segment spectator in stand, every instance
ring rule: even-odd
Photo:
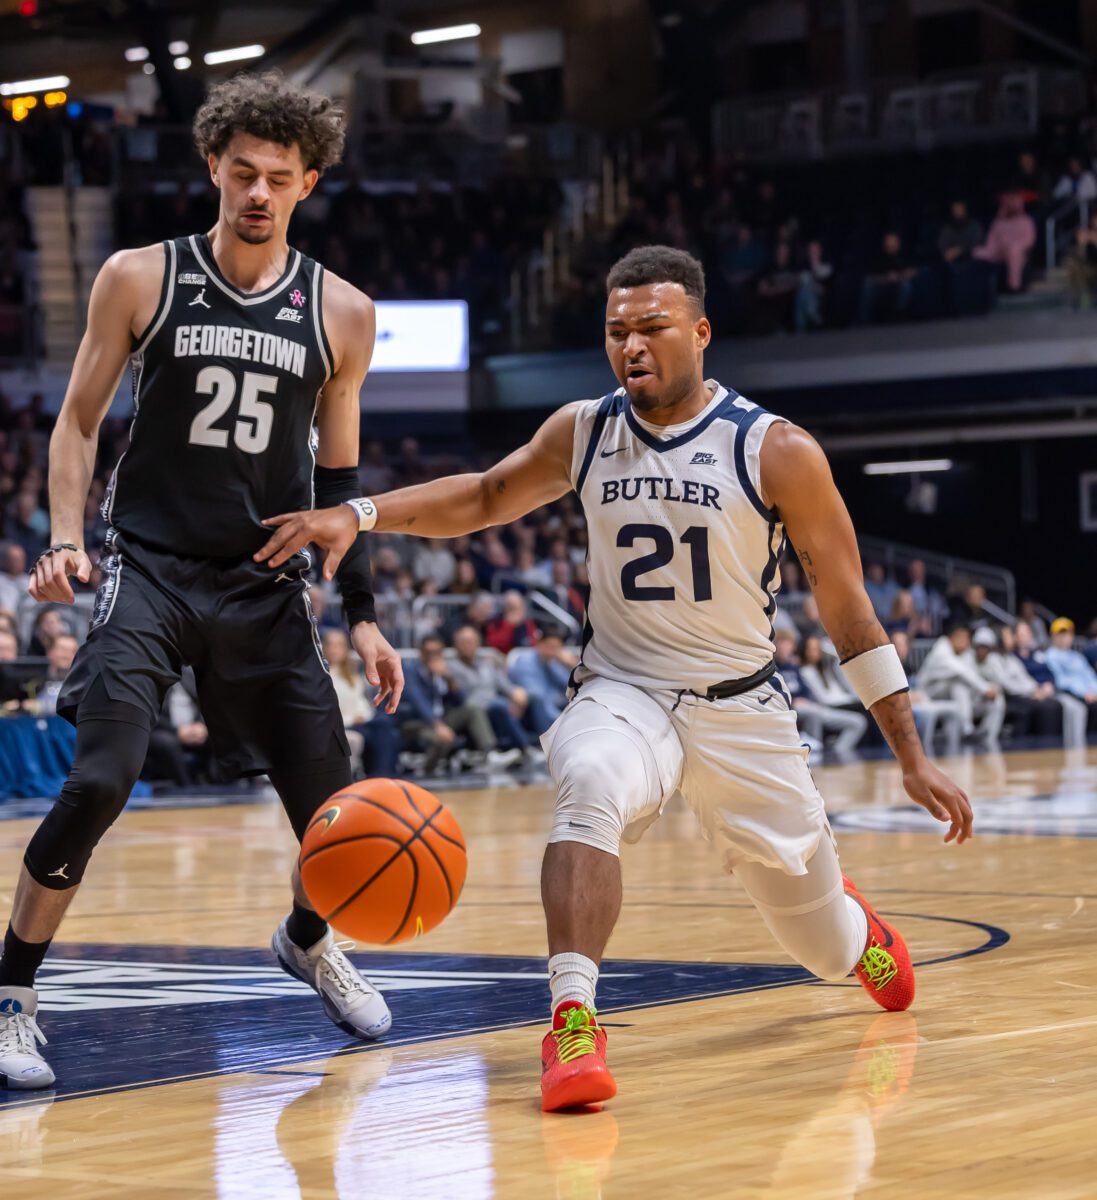
[[[208,778],[210,751],[208,730],[201,718],[196,701],[196,684],[192,669],[185,668],[179,683],[169,688],[156,723],[150,733],[149,746],[141,777],[149,782],[169,783],[179,787],[189,787]]]
[[[824,716],[819,707],[809,696],[807,686],[802,676],[796,652],[798,642],[796,633],[777,628],[774,635],[775,657],[779,679],[791,698],[792,709],[796,716],[799,732],[811,750],[823,751]]]
[[[537,626],[528,614],[525,598],[519,591],[509,591],[504,594],[502,613],[488,623],[485,635],[486,644],[504,654],[509,654],[513,648],[534,645],[540,636]]]
[[[984,242],[985,233],[982,224],[970,215],[965,201],[955,199],[951,204],[948,218],[939,231],[937,245],[945,273],[945,297],[948,311],[953,315],[968,315],[984,310],[986,306],[986,290],[981,269],[973,263],[973,254]]]
[[[800,654],[800,671],[810,699],[824,712],[824,730],[837,732],[833,748],[837,754],[849,754],[861,740],[869,725],[859,700],[845,682],[835,659],[824,654],[822,638],[811,636],[804,639]]]
[[[3,627],[0,631],[0,662],[10,662],[19,657],[19,648],[18,639],[15,633]]]
[[[909,693],[915,722],[927,751],[932,751],[934,737],[938,724],[945,734],[945,752],[950,755],[959,754],[962,737],[962,713],[960,707],[951,700],[931,699],[928,694],[912,686]],[[895,647],[901,664],[909,680],[915,676],[910,664],[910,639],[906,631],[897,631],[891,634],[890,640]]]
[[[496,651],[483,649],[480,632],[474,625],[464,625],[457,630],[453,639],[455,654],[451,667],[455,680],[469,703],[485,709],[502,744],[529,752],[531,739],[522,722],[530,706],[530,699],[525,690],[509,682],[503,662]]]
[[[446,593],[455,576],[456,560],[448,540],[444,539],[419,539],[412,564],[413,575],[419,584],[428,579],[433,581],[439,593]]]
[[[795,306],[795,327],[798,332],[803,332],[810,328],[821,327],[824,323],[822,304],[828,284],[834,273],[834,266],[825,256],[822,242],[816,239],[808,242],[806,253],[806,263],[799,275]]]
[[[1093,306],[1097,287],[1097,210],[1090,214],[1088,226],[1078,228],[1075,234],[1075,244],[1068,255],[1065,264],[1074,307],[1080,309],[1087,309]]]
[[[899,590],[898,584],[888,579],[883,563],[871,561],[866,564],[864,585],[877,616],[882,620],[886,619],[891,610]]]
[[[999,653],[999,637],[991,627],[983,627],[973,631],[972,645],[977,670],[984,679],[999,688],[1005,699],[1005,718],[1013,728],[1015,733],[1023,736],[1033,734],[1045,737],[1054,736],[1062,730],[1062,710],[1053,697],[1054,689],[1046,690],[1040,687],[1013,655]]]
[[[39,608],[33,624],[28,652],[30,656],[46,656],[55,638],[62,635],[72,635],[73,631],[61,609],[55,606]]]
[[[17,614],[27,592],[27,561],[25,553],[21,546],[12,542],[0,543],[0,610]]]
[[[407,739],[420,745],[426,752],[424,770],[428,774],[434,771],[455,747],[459,736],[465,735],[489,768],[501,768],[511,765],[522,756],[521,750],[498,751],[495,734],[486,710],[467,703],[445,655],[442,638],[432,634],[422,640],[419,659],[408,666],[401,712],[404,717],[402,732]]]
[[[821,740],[826,733],[836,734],[831,748],[838,756],[849,756],[865,734],[868,723],[858,699],[846,685],[837,668],[837,661],[824,656],[822,641],[819,637],[812,636],[804,639],[800,652],[800,673],[808,698],[814,707],[805,711],[806,715],[818,725],[818,736]]]
[[[574,569],[569,561],[556,559],[552,561],[551,567],[552,575],[552,586],[542,589],[547,597],[555,602],[573,618],[581,623],[585,612],[585,604],[584,599],[578,588],[573,585]]]
[[[821,621],[817,602],[814,596],[809,593],[804,598],[795,621],[796,628],[799,632],[801,639],[810,637],[821,638],[827,637]]]
[[[1020,194],[1026,212],[1037,221],[1042,221],[1047,200],[1050,190],[1050,181],[1034,153],[1030,151],[1022,151],[1018,157],[1017,171],[1012,185],[1013,189]]]
[[[912,594],[908,589],[901,589],[896,592],[889,615],[883,623],[884,629],[889,635],[897,631],[902,631],[911,636],[919,636],[923,631],[928,632],[916,611]]]
[[[454,576],[448,590],[450,595],[475,596],[480,590],[475,567],[471,559],[466,557],[457,558]]]
[[[393,592],[396,586],[396,579],[401,569],[401,563],[399,555],[394,546],[382,544],[372,555],[372,570],[373,588],[375,595],[381,595]]]
[[[1054,188],[1053,200],[1062,201],[1072,198],[1079,201],[1092,201],[1097,198],[1097,177],[1086,167],[1081,158],[1075,155],[1069,158],[1066,169]]]
[[[982,224],[969,213],[966,202],[962,200],[954,200],[950,205],[948,218],[940,229],[937,240],[937,247],[943,261],[950,266],[970,260],[975,250],[984,242],[985,232]]]
[[[883,237],[880,251],[870,267],[862,283],[860,311],[861,323],[868,324],[876,320],[892,320],[906,318],[911,311],[914,295],[914,284],[919,272],[904,249],[901,236],[896,231],[888,231]]]
[[[1081,652],[1074,648],[1075,625],[1070,618],[1057,617],[1050,626],[1051,643],[1046,652],[1046,661],[1055,681],[1058,690],[1082,700],[1089,709],[1088,727],[1090,731],[1097,729],[1097,672]]]
[[[796,319],[795,309],[797,292],[800,285],[800,274],[793,261],[793,249],[790,241],[782,240],[776,244],[770,265],[758,280],[756,291],[757,302],[755,317],[757,322],[760,315],[763,332],[771,332],[778,329],[788,331],[794,328]]]
[[[529,545],[521,545],[516,550],[514,568],[509,574],[515,581],[532,590],[546,588],[551,585],[551,573],[542,562],[538,561],[533,548]]]
[[[967,625],[951,621],[944,634],[935,641],[917,676],[917,686],[933,699],[952,700],[959,708],[964,736],[981,738],[990,748],[996,748],[1005,712],[1005,702],[998,687],[987,682],[976,670],[971,650],[971,631]]]
[[[364,677],[352,653],[348,634],[342,628],[329,630],[324,636],[322,646],[330,671],[353,759],[360,763],[365,777],[393,778],[397,773],[397,766],[401,745],[401,737],[396,718],[377,709],[370,699]]]
[[[963,585],[961,593],[953,597],[949,609],[949,618],[951,622],[964,624],[973,628],[986,624],[989,618],[985,608],[987,597],[985,588],[982,584],[968,582]]]
[[[383,445],[379,440],[370,440],[364,448],[358,468],[359,478],[365,495],[375,495],[392,489],[394,485],[394,474]]]
[[[919,621],[918,634],[931,635],[940,627],[947,615],[947,606],[941,593],[929,587],[926,582],[926,569],[924,561],[920,559],[912,559],[907,567],[908,585]]]
[[[1005,266],[1008,291],[1018,293],[1024,289],[1025,272],[1030,254],[1036,240],[1036,225],[1025,211],[1022,195],[1014,190],[1002,194],[997,217],[992,223],[985,243],[974,252],[974,259]]]
[[[1037,603],[1031,599],[1026,598],[1022,600],[1018,611],[1019,619],[1029,625],[1034,645],[1042,649],[1047,647],[1049,640],[1048,626],[1039,613]]]
[[[454,614],[444,627],[444,636],[451,644],[458,629],[465,625],[469,625],[477,631],[482,644],[487,642],[487,629],[495,614],[496,606],[495,597],[486,592],[480,592],[471,601],[465,611]]]
[[[1083,699],[1057,689],[1055,678],[1047,664],[1046,652],[1036,645],[1032,628],[1028,622],[1019,620],[1012,631],[1007,627],[1002,630],[1003,648],[1014,655],[1041,690],[1043,695],[1053,694],[1062,711],[1062,720],[1065,745],[1069,747],[1085,745],[1088,709]]]
[[[523,688],[528,696],[531,708],[530,717],[535,732],[539,737],[560,714],[568,700],[566,695],[571,673],[577,662],[577,658],[565,649],[562,629],[552,625],[544,625],[535,645],[516,654],[510,664],[508,674],[513,683]]]
[[[22,547],[28,561],[33,561],[47,548],[50,526],[48,514],[40,506],[35,492],[25,488],[16,495],[13,507],[8,514],[6,529],[9,539]]]
[[[33,700],[26,706],[37,716],[53,715],[56,711],[57,698],[62,684],[70,669],[78,647],[78,641],[71,633],[61,632],[54,637],[46,653],[46,668]]]

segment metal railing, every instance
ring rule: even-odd
[[[1074,229],[1087,228],[1089,223],[1090,203],[1089,199],[1070,196],[1045,219],[1045,250],[1046,266],[1048,271],[1055,270],[1059,251],[1069,237],[1069,231],[1061,233],[1060,227],[1070,215],[1077,214],[1078,220],[1070,227]]]
[[[920,560],[925,563],[927,579],[946,596],[958,581],[980,584],[986,588],[989,601],[1012,615],[1016,613],[1016,581],[1012,572],[1000,567],[955,556],[942,554],[873,537],[861,536],[859,540],[863,560],[881,562],[893,578],[898,567],[907,567],[911,561]]]

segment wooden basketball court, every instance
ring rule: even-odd
[[[686,812],[670,812],[625,859],[625,905],[600,994],[620,1096],[600,1112],[543,1116],[538,1109],[539,1042],[548,1005],[537,875],[550,798],[546,788],[448,794],[470,844],[470,878],[457,912],[428,939],[360,959],[385,988],[396,1022],[386,1044],[366,1049],[329,1025],[313,995],[278,972],[265,945],[286,908],[294,843],[274,803],[128,812],[102,846],[42,978],[43,1024],[59,1079],[53,1098],[0,1092],[0,1163],[5,1197],[415,1198],[782,1197],[812,1200],[864,1197],[1090,1198],[1096,1195],[1097,912],[1092,836],[1097,835],[1097,751],[1073,757],[1056,750],[970,758],[951,764],[976,803],[977,839],[963,848],[944,847],[932,823],[904,801],[892,763],[862,763],[819,770],[848,873],[904,931],[920,969],[913,1012],[883,1015],[856,984],[813,984],[778,951],[735,884],[724,879]],[[0,870],[6,906],[33,818],[0,823]]]

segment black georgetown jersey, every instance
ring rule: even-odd
[[[129,447],[116,466],[103,503],[103,517],[122,534],[154,548],[182,556],[225,559],[252,555],[270,534],[260,524],[264,517],[313,506],[313,425],[319,394],[331,373],[332,356],[322,323],[323,267],[291,248],[282,278],[259,294],[245,294],[219,272],[208,238],[203,234],[164,242],[166,262],[159,303],[151,323],[134,344],[132,361],[135,409]]]

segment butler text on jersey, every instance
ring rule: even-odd
[[[722,511],[719,502],[719,491],[717,487],[696,481],[654,476],[601,480],[602,492],[601,503],[605,505],[619,500],[628,501],[638,500],[643,492],[647,499],[691,504],[714,508]]]

